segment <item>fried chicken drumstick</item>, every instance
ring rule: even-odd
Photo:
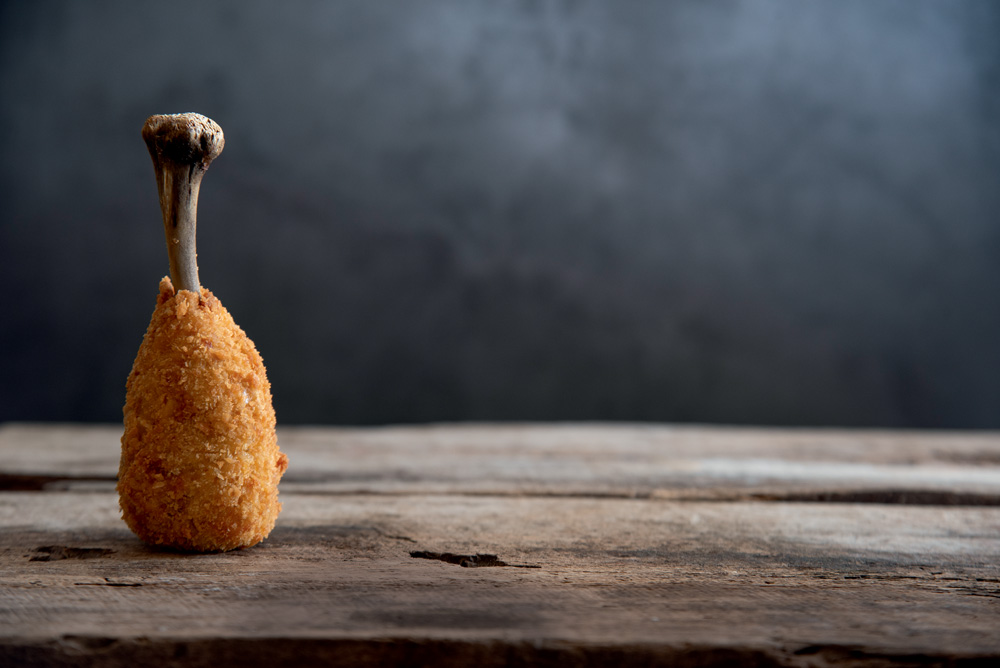
[[[255,346],[212,293],[199,285],[195,251],[196,208],[201,179],[210,162],[221,153],[225,142],[220,126],[198,113],[149,117],[142,131],[155,167],[172,277],[161,279],[157,303],[127,382],[118,490],[124,521],[145,543],[191,551],[222,551],[255,545],[271,533],[280,509],[277,485],[287,466],[287,457],[279,451],[275,431],[275,416],[265,368]]]

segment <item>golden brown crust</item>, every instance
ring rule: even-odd
[[[203,287],[200,295],[184,290],[175,293],[169,278],[163,278],[155,310],[128,379],[118,488],[123,516],[129,527],[147,543],[197,551],[220,551],[254,545],[270,534],[281,506],[277,497],[277,485],[287,466],[287,458],[278,450],[270,387],[260,355],[217,298]]]

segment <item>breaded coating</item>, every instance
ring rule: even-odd
[[[202,287],[200,296],[186,289],[176,293],[169,278],[161,279],[157,304],[128,379],[118,487],[123,518],[130,528],[147,543],[194,551],[222,551],[254,545],[264,539],[273,528],[280,509],[277,487],[288,460],[278,449],[272,400],[263,362],[253,344],[214,295]]]

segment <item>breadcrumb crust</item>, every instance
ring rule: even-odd
[[[161,279],[157,304],[127,382],[118,489],[124,521],[146,543],[194,551],[222,551],[255,545],[271,533],[280,509],[277,485],[287,466],[287,457],[278,449],[271,393],[263,362],[253,344],[214,295],[203,287],[200,295],[187,290],[175,291],[169,277]]]

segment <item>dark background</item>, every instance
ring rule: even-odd
[[[377,1],[247,2],[7,2],[0,12],[0,420],[120,421],[125,379],[154,305],[158,281],[167,271],[153,170],[139,131],[149,114],[198,110],[218,121],[228,146],[204,178],[199,219],[201,278],[254,340],[268,365],[279,421],[358,424],[452,420],[611,420],[971,428],[1000,428],[1000,4],[976,1],[718,2]]]

